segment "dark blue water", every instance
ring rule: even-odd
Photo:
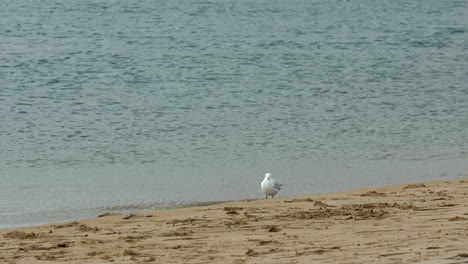
[[[200,202],[262,197],[258,186],[265,172],[271,172],[283,185],[282,196],[418,181],[468,176],[468,1],[276,1],[245,0],[235,1],[91,1],[21,1],[0,2],[0,200],[0,226],[26,225],[96,216],[104,211],[127,212],[184,206]]]

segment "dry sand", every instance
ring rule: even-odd
[[[344,192],[262,200],[252,200],[197,207],[158,211],[127,215],[104,214],[97,218],[60,224],[53,224],[31,227],[0,230],[0,263],[186,263],[227,263],[231,264],[252,263],[450,263],[468,263],[468,178],[456,180],[353,190]]]

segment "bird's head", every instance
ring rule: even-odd
[[[265,176],[266,179],[269,180],[271,179],[271,173],[266,173]]]

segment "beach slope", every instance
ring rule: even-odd
[[[65,223],[0,230],[0,263],[227,263],[231,264],[252,263],[468,263],[468,179],[399,185],[377,188],[365,188],[336,193],[306,195],[306,196],[230,202],[214,205],[123,215],[104,213],[97,218]]]

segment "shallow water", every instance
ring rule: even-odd
[[[0,178],[0,226],[17,226],[96,216],[104,211],[127,212],[184,206],[200,202],[263,197],[257,188],[267,170],[284,185],[281,196],[417,181],[467,176],[468,140],[468,3],[464,1],[270,1],[251,0],[231,1],[86,1],[17,1],[0,4]]]

